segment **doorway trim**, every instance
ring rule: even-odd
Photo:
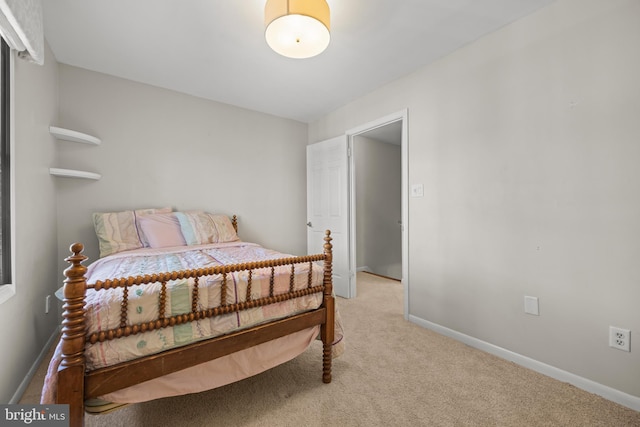
[[[408,204],[408,109],[404,109],[345,131],[348,138],[349,162],[349,242],[349,265],[352,266],[351,271],[352,277],[350,281],[350,297],[356,297],[356,273],[355,269],[356,263],[356,223],[356,194],[355,181],[354,138],[359,135],[394,122],[401,121],[401,209],[402,259],[402,265],[403,305],[404,318],[408,321],[409,315],[409,268],[408,233],[409,227]]]

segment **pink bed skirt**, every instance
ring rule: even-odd
[[[103,401],[115,403],[135,403],[148,401],[161,398],[205,391],[226,385],[260,373],[286,362],[303,353],[318,336],[321,326],[315,326],[292,334],[207,362],[99,397]],[[47,404],[55,403],[57,372],[60,359],[60,345],[58,345],[51,362],[45,381],[40,403]],[[343,352],[343,343],[338,341],[334,346],[334,358]]]

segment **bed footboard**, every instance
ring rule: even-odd
[[[71,264],[65,271],[61,353],[62,358],[58,371],[56,403],[69,404],[70,426],[82,426],[84,418],[84,399],[98,396],[186,368],[185,359],[193,366],[309,327],[320,324],[323,345],[322,358],[322,380],[326,383],[331,382],[332,346],[334,339],[335,306],[332,284],[332,249],[330,233],[327,229],[322,254],[309,256],[265,261],[196,270],[166,273],[166,278],[191,277],[248,270],[250,277],[253,269],[277,266],[294,262],[323,261],[322,285],[300,291],[292,291],[285,297],[290,298],[310,292],[322,292],[322,303],[320,307],[312,311],[234,332],[226,335],[123,363],[113,367],[102,368],[88,373],[86,368],[85,345],[99,338],[95,333],[88,337],[85,310],[85,296],[88,288],[100,289],[105,283],[88,284],[86,276],[87,269],[82,263],[88,258],[82,254],[83,245],[77,242],[70,247],[72,254],[64,260]],[[273,294],[269,297],[202,311],[196,311],[195,303],[193,313],[168,320],[163,318],[143,326],[153,328],[186,322],[253,307],[259,304],[270,304],[282,300],[283,296]],[[121,285],[135,283],[148,283],[149,277],[138,277],[124,280]],[[109,281],[106,286],[120,286],[121,279]],[[107,331],[106,335],[113,336],[126,333],[122,331]],[[164,274],[154,275],[155,280],[165,280]],[[105,333],[100,333],[100,339],[104,339]],[[133,372],[145,374],[141,377]],[[116,369],[118,375],[113,375]]]

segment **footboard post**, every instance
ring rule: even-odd
[[[63,404],[69,404],[70,426],[83,426],[84,409],[85,341],[86,328],[85,317],[85,305],[86,281],[85,275],[87,268],[81,264],[87,257],[81,254],[84,245],[75,242],[70,249],[73,254],[64,260],[72,265],[63,272],[66,277],[64,284],[64,296],[62,330],[62,360],[58,370],[58,382],[56,403]]]
[[[324,287],[323,304],[326,310],[326,317],[325,322],[321,327],[321,336],[323,344],[323,383],[331,383],[332,355],[332,345],[334,340],[335,316],[335,303],[333,295],[332,278],[332,246],[331,242],[330,231],[326,229],[325,236],[324,253],[325,257],[324,262],[324,272],[323,283]]]

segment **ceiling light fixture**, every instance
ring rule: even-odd
[[[268,44],[274,51],[286,57],[299,59],[313,57],[324,51],[330,42],[330,11],[326,0],[267,0],[265,7],[265,37]]]

